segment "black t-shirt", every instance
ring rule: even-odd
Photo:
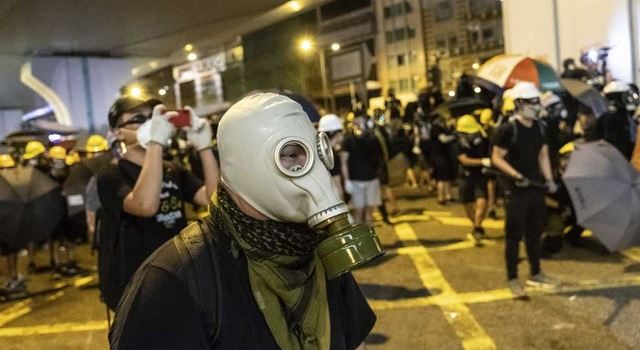
[[[489,140],[480,133],[469,134],[465,133],[458,133],[458,139],[456,143],[456,156],[465,155],[469,158],[477,159],[488,158],[490,149]],[[476,166],[466,167],[460,161],[461,174],[463,177],[472,178],[481,178],[485,176],[482,173],[482,167]]]
[[[141,167],[126,160],[120,160],[117,165],[112,165],[100,172],[97,179],[98,194],[104,210],[110,213],[109,217],[120,217],[120,225],[124,244],[123,255],[124,274],[128,281],[143,261],[165,242],[180,232],[187,224],[185,216],[184,201],[191,202],[195,194],[204,184],[187,170],[174,164],[164,162],[162,188],[160,195],[160,205],[157,213],[151,217],[147,218],[134,216],[123,211],[123,199],[131,192],[140,174]]]
[[[445,126],[445,122],[440,118],[434,122],[430,131],[432,143],[431,144],[432,148],[431,153],[432,157],[437,158],[450,158],[453,154],[453,149],[455,145],[455,140],[448,143],[444,143],[439,139],[438,135],[443,135],[448,136],[455,135],[454,129],[449,127]]]
[[[343,142],[342,149],[343,152],[349,152],[348,163],[350,180],[361,181],[369,181],[377,178],[377,173],[381,158],[381,150],[379,142],[373,132],[365,132],[360,136],[356,136],[352,134],[347,135]]]
[[[535,121],[531,127],[526,127],[516,120],[502,124],[497,130],[493,139],[492,144],[508,151],[506,158],[510,165],[524,176],[532,181],[543,182],[544,180],[539,164],[538,158],[541,148],[548,143],[543,127],[539,126],[539,121]],[[517,136],[514,144],[514,125],[517,130]]]
[[[218,235],[213,253],[217,255],[220,264],[221,284],[217,289],[221,296],[219,332],[213,347],[209,345],[207,328],[203,324],[201,315],[180,276],[185,267],[172,240],[167,242],[150,257],[136,274],[135,279],[141,282],[133,284],[137,289],[127,290],[117,312],[109,337],[112,349],[180,349],[184,350],[199,349],[248,349],[275,350],[279,348],[253,295],[249,279],[247,262],[241,250],[232,255],[228,236],[223,233]],[[326,282],[330,318],[331,350],[354,349],[361,344],[374,326],[376,318],[354,279],[350,273]]]

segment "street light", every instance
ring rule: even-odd
[[[340,50],[341,47],[339,43],[334,43],[330,45],[331,49],[331,50],[335,52],[336,51]]]
[[[311,50],[313,47],[313,43],[310,39],[306,38],[305,38],[300,41],[299,47],[304,53],[311,51]]]
[[[198,56],[196,53],[192,52],[187,55],[187,59],[190,61],[194,61],[197,60]]]
[[[129,94],[132,96],[137,98],[141,96],[142,94],[142,89],[138,86],[134,86],[130,88]]]

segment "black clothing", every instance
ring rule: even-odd
[[[519,256],[519,243],[524,236],[528,260],[530,267],[530,274],[533,275],[540,273],[540,242],[541,236],[546,224],[546,209],[543,192],[536,189],[521,189],[514,192],[508,193],[505,197],[506,221],[505,225],[506,237],[506,247],[505,251],[507,270],[507,278],[512,279],[517,278],[517,268]]]
[[[363,181],[369,181],[377,178],[379,165],[381,160],[381,147],[376,137],[373,132],[365,131],[359,137],[352,134],[347,135],[343,142],[342,149],[343,152],[349,152],[348,164],[350,180]]]
[[[455,133],[454,129],[445,125],[445,121],[441,118],[437,118],[434,122],[430,131],[431,146],[431,150],[430,154],[434,165],[434,176],[437,181],[450,181],[456,179],[456,171],[457,161],[455,151],[455,140],[448,142],[443,142],[440,140],[439,135],[451,136],[456,134]]]
[[[109,336],[112,349],[279,349],[266,321],[254,298],[251,287],[246,257],[224,231],[214,237],[215,243],[212,252],[220,260],[221,286],[217,286],[223,298],[219,319],[220,328],[215,344],[209,344],[205,325],[183,281],[184,267],[173,240],[166,243],[143,264],[134,277],[138,283],[131,285],[119,307]],[[326,282],[330,319],[331,349],[353,349],[360,345],[374,326],[376,318],[350,273]],[[205,230],[205,234],[213,234],[210,230]]]
[[[465,178],[461,178],[459,182],[458,190],[459,192],[460,202],[464,204],[467,203],[473,203],[476,199],[481,198],[487,198],[488,194],[487,183],[487,179],[480,177],[476,178],[472,177]]]
[[[616,112],[610,112],[603,115],[598,119],[597,124],[598,136],[611,144],[615,147],[628,159],[630,159],[633,151],[633,145],[630,139],[630,128],[629,121],[627,117],[627,113],[624,109],[620,109]]]
[[[537,182],[545,182],[540,168],[538,158],[541,148],[548,143],[546,136],[539,125],[540,121],[534,121],[532,127],[526,127],[516,120],[516,121],[505,123],[499,127],[492,141],[493,145],[508,150],[506,158],[510,165],[528,179]],[[514,143],[514,125],[517,130],[517,139]]]
[[[463,133],[458,133],[458,141],[455,146],[456,158],[462,155],[466,155],[469,158],[475,159],[490,158],[490,147],[489,140],[480,133],[469,134]],[[460,175],[465,178],[484,178],[482,171],[482,167],[476,166],[464,166],[461,162],[460,164],[461,173]]]
[[[191,202],[196,192],[202,187],[203,183],[182,167],[167,162],[163,163],[163,175],[162,188],[160,196],[160,205],[156,214],[148,218],[133,216],[123,211],[123,202],[125,198],[132,190],[140,174],[141,167],[126,160],[120,160],[117,165],[111,165],[100,172],[97,179],[98,194],[102,205],[103,220],[118,221],[119,229],[117,243],[119,247],[110,258],[119,266],[118,273],[120,277],[116,285],[108,286],[113,289],[113,295],[102,295],[109,306],[113,306],[120,297],[124,288],[142,262],[165,242],[180,232],[187,224],[185,216],[184,205],[185,201]],[[100,276],[101,283],[108,276]]]

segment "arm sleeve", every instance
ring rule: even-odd
[[[193,200],[194,196],[198,190],[204,186],[204,183],[188,170],[182,167],[178,167],[177,171],[180,173],[179,175],[181,179],[181,191],[184,199],[190,202]]]
[[[342,308],[344,325],[348,328],[345,331],[345,341],[348,349],[354,349],[364,342],[366,337],[370,333],[374,326],[376,321],[376,316],[370,307],[351,273],[348,273],[342,277],[341,287],[343,304]]]
[[[125,293],[118,307],[112,328],[109,334],[109,341],[113,350],[133,349],[152,349],[156,350],[171,349],[209,349],[207,338],[196,309],[187,290],[175,276],[163,269],[152,265],[145,265],[136,275]]]
[[[130,193],[132,189],[118,173],[118,169],[114,167],[97,176],[97,188],[99,200],[105,209],[113,213],[120,213],[123,208],[123,202],[126,196]]]
[[[497,146],[503,149],[508,149],[510,148],[513,135],[513,126],[509,121],[500,126],[496,131],[494,137],[493,135],[492,144],[495,146]]]

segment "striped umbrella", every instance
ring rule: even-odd
[[[556,92],[564,90],[554,69],[546,63],[526,56],[502,54],[493,57],[481,66],[478,72],[476,82],[486,88],[493,89],[497,88],[506,89],[513,87],[518,81],[527,81],[532,82],[538,86],[538,88],[544,92],[550,90]]]

